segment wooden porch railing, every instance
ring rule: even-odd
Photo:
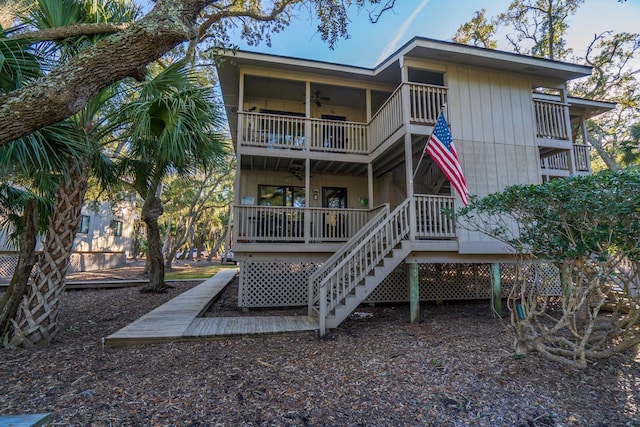
[[[302,208],[247,205],[234,206],[235,217],[234,222],[236,242],[276,243],[280,242],[317,243],[346,242],[354,236],[376,215],[381,211],[388,208],[386,203],[371,210],[363,209]],[[457,237],[454,221],[443,214],[442,209],[454,209],[454,196],[414,195],[414,204],[416,215],[416,239],[453,239]]]
[[[243,127],[241,142],[243,146],[274,148],[301,149],[305,148],[305,118],[270,114],[257,113],[239,112]]]
[[[443,106],[447,101],[448,88],[439,86],[411,83],[409,87],[411,115],[410,119],[412,123],[430,125],[434,125]]]
[[[344,242],[348,240],[354,235],[378,212],[386,205],[382,205],[371,210],[363,209],[302,208],[247,205],[234,206],[235,238],[237,242],[256,242],[260,243],[279,242],[310,243]]]
[[[352,122],[317,119],[309,119],[311,130],[309,144],[312,151],[334,152],[354,154],[369,154],[367,126],[365,123]]]
[[[541,164],[541,168],[546,170],[553,171],[569,171],[568,157],[566,152],[556,154],[540,159]]]
[[[569,140],[569,136],[567,126],[568,105],[564,103],[546,100],[534,99],[535,114],[536,120],[536,136],[539,138],[547,138],[559,140]]]
[[[575,170],[582,172],[590,172],[590,157],[589,152],[590,148],[588,145],[580,144],[574,144],[573,146],[575,166]]]
[[[403,125],[403,86],[400,86],[385,102],[368,123],[340,121],[248,112],[239,112],[242,129],[241,146],[287,149],[292,149],[353,154],[369,154],[390,137]],[[442,106],[446,101],[448,88],[444,87],[413,83],[403,85],[408,87],[410,109],[411,113],[410,122],[419,124],[434,125]]]
[[[573,151],[574,155],[573,158],[574,162],[573,167],[576,172],[590,172],[589,146],[580,144],[573,144]],[[569,171],[568,153],[566,152],[556,154],[541,159],[541,168],[550,171]]]
[[[394,92],[378,110],[373,116],[368,125],[370,145],[371,152],[381,145],[399,129],[403,123],[402,96],[401,85]]]
[[[416,215],[416,239],[453,239],[457,237],[455,226],[455,221],[442,213],[443,209],[453,210],[455,197],[450,196],[426,195],[414,195]]]

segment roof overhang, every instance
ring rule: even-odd
[[[383,69],[396,62],[402,57],[413,57],[430,60],[476,66],[544,78],[558,80],[565,82],[573,79],[587,76],[591,74],[591,67],[587,66],[526,56],[509,52],[459,44],[419,37],[415,37],[378,65],[375,69]]]
[[[283,74],[298,73],[302,75],[317,74],[325,78],[353,80],[379,85],[390,85],[394,87],[401,83],[400,60],[407,57],[479,67],[527,75],[547,81],[554,80],[563,83],[570,80],[591,75],[591,68],[586,66],[525,56],[508,52],[458,44],[419,37],[415,37],[373,68],[369,68],[269,54],[244,51],[236,51],[223,55],[217,67],[219,80],[232,134],[235,136],[236,126],[235,114],[239,104],[240,67],[265,68],[284,72]]]

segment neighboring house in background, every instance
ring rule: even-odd
[[[501,265],[503,283],[511,281],[509,248],[483,234],[462,229],[440,212],[442,208],[458,208],[462,204],[444,175],[427,155],[414,171],[443,106],[471,195],[484,196],[514,184],[535,184],[559,177],[591,173],[585,125],[588,118],[614,108],[614,104],[569,97],[566,81],[590,75],[589,67],[416,37],[373,69],[242,51],[227,55],[217,68],[237,158],[236,199],[234,207],[233,252],[240,265],[238,305],[245,307],[308,305],[310,316],[317,316],[322,334],[325,327],[335,327],[361,302],[408,301],[410,287],[419,288],[419,300],[487,298],[491,295],[491,264]]]
[[[81,216],[75,238],[69,271],[88,271],[125,266],[127,256],[130,249],[136,212],[135,211],[135,201],[121,201],[116,203],[102,202],[94,204],[86,204],[82,207]],[[0,277],[10,277],[13,271],[17,257],[14,246],[9,242],[6,233],[0,232]],[[39,242],[35,250],[40,250],[42,246]]]

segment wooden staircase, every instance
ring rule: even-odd
[[[411,245],[408,239],[410,221],[409,216],[410,200],[406,200],[389,214],[388,209],[382,211],[375,217],[309,278],[309,315],[318,319],[320,337],[326,334],[326,329],[337,327],[358,305],[362,303],[385,278],[404,260],[411,250]]]

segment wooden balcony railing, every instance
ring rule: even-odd
[[[364,209],[301,208],[246,205],[234,206],[235,216],[234,220],[236,241],[241,243],[248,242],[268,243],[273,242],[313,243],[342,242],[347,241],[375,215],[383,206],[370,210]]]
[[[329,120],[292,116],[244,112],[238,113],[242,127],[240,145],[247,147],[258,147],[282,149],[305,150],[352,154],[369,154],[390,137],[403,125],[403,93],[401,85],[385,102],[368,123]],[[413,123],[428,125],[434,125],[442,105],[446,102],[447,88],[422,84],[411,83],[406,84],[411,114],[409,120]]]
[[[536,134],[537,138],[546,138],[560,140],[569,140],[567,124],[568,106],[564,103],[546,100],[534,99],[535,114],[536,120]]]
[[[236,241],[240,243],[273,243],[282,242],[305,243],[322,243],[345,242],[351,238],[374,216],[387,205],[382,205],[370,210],[364,209],[301,208],[248,205],[234,206],[235,216],[234,220]],[[456,237],[455,222],[442,213],[444,208],[454,209],[454,196],[415,195],[415,204],[417,223],[416,236],[420,239],[451,239]]]
[[[434,125],[442,108],[446,103],[448,90],[446,87],[411,83],[409,87],[411,115],[410,119],[412,123],[430,125]]]
[[[575,170],[582,172],[590,172],[590,158],[589,151],[590,147],[588,145],[580,144],[574,144],[573,146],[575,166]]]
[[[542,169],[549,171],[569,171],[568,152],[564,152],[543,158],[540,160]],[[573,144],[574,161],[573,166],[575,172],[590,172],[589,146],[580,144]]]
[[[540,159],[542,169],[550,171],[569,171],[568,157],[566,152],[556,154],[546,157]]]
[[[398,87],[394,92],[378,110],[373,116],[368,125],[369,133],[369,139],[371,142],[370,152],[374,150],[381,145],[399,129],[403,123],[402,96],[401,87]]]
[[[453,210],[455,197],[451,196],[427,195],[414,195],[414,204],[416,212],[416,232],[415,234],[417,239],[438,239],[440,240],[453,239],[457,237],[455,225],[455,221],[443,213],[443,209]]]

